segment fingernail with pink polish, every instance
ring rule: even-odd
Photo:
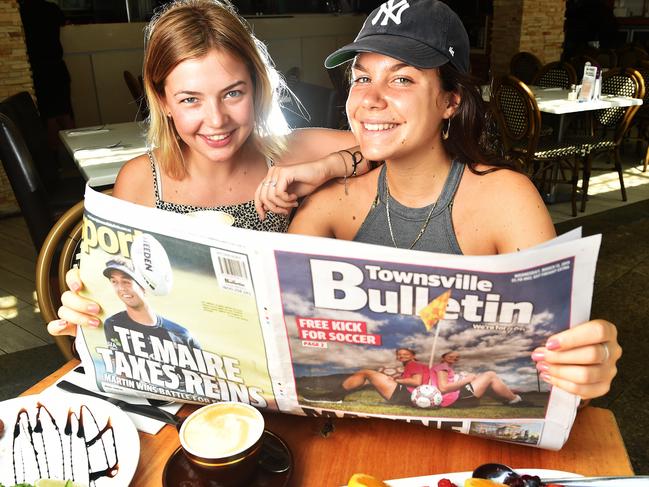
[[[551,377],[549,374],[545,373],[541,373],[540,376],[540,378],[544,381],[548,383],[551,383]]]
[[[67,324],[67,323],[65,320],[61,319],[58,320],[57,320],[53,323],[54,327],[58,330],[61,330],[65,328]]]
[[[540,362],[536,364],[536,366],[537,370],[546,372],[549,371],[550,367],[549,364],[548,364],[544,362]]]
[[[552,338],[554,339],[549,339],[546,344],[546,348],[550,350],[556,350],[560,348],[560,343],[558,339]]]
[[[95,313],[99,312],[99,305],[94,303],[87,305],[87,311],[90,313]]]
[[[88,319],[88,324],[93,327],[98,327],[99,325],[99,320],[95,318],[92,318]]]
[[[537,361],[537,362],[545,359],[545,353],[542,351],[532,352],[532,360]]]
[[[70,287],[73,292],[75,292],[79,291],[81,287],[79,283],[75,282],[74,282],[70,284]]]

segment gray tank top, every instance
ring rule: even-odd
[[[424,233],[412,249],[450,254],[462,255],[455,233],[452,222],[451,215],[453,200],[462,177],[465,165],[458,161],[453,161],[448,175]],[[385,202],[387,195],[385,182],[386,168],[384,164],[379,175],[377,195],[367,216],[353,240],[355,241],[393,247],[392,239],[389,232]],[[425,222],[433,205],[420,208],[409,208],[390,197],[390,220],[395,241],[399,248],[408,248],[416,238]]]

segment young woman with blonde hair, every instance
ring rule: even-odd
[[[179,213],[213,210],[227,213],[234,218],[234,226],[257,230],[283,232],[288,228],[288,212],[297,205],[296,200],[331,178],[351,176],[353,170],[358,173],[368,169],[366,165],[354,165],[350,152],[335,152],[356,145],[352,132],[324,129],[288,130],[280,111],[279,98],[283,95],[281,77],[273,67],[264,45],[252,35],[246,23],[227,0],[178,0],[156,15],[147,27],[143,73],[144,86],[150,114],[148,141],[151,148],[147,153],[127,162],[117,176],[112,196],[135,203]],[[75,323],[98,325],[99,321],[74,310],[99,311],[98,304],[87,304],[76,292],[82,287],[77,270],[68,272],[68,284],[72,290],[63,294],[59,320],[51,322],[48,328],[52,334],[76,334]],[[293,178],[279,182],[272,175],[272,168],[294,164]],[[261,220],[256,211],[254,200],[256,193],[268,200],[264,208],[276,212]]]
[[[113,195],[136,203],[182,213],[208,209],[225,211],[235,218],[235,226],[262,230],[285,231],[289,219],[284,215],[272,214],[268,222],[257,219],[253,202],[255,190],[273,164],[282,165],[323,159],[304,166],[309,185],[298,187],[290,203],[295,204],[295,198],[332,177],[351,174],[351,166],[333,151],[355,145],[352,133],[324,129],[286,130],[278,102],[282,89],[280,77],[273,67],[263,44],[255,38],[228,2],[213,0],[185,0],[174,3],[153,19],[147,28],[143,75],[144,86],[150,112],[148,141],[153,150],[126,163],[117,177]],[[281,190],[270,180],[264,189],[265,193]]]

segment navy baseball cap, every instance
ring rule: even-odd
[[[434,68],[450,62],[459,72],[469,73],[469,41],[467,32],[457,14],[446,4],[437,0],[389,0],[382,4],[369,15],[354,42],[339,49],[325,59],[325,68],[332,68],[351,60],[360,52],[371,52],[385,55],[397,59],[417,68]]]

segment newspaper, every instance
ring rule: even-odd
[[[553,334],[588,320],[600,236],[581,238],[577,231],[532,249],[500,256],[458,256],[415,251],[324,238],[257,232],[212,223],[202,218],[175,214],[118,200],[88,188],[86,192],[83,238],[80,255],[81,273],[89,297],[102,304],[102,327],[81,329],[76,342],[88,375],[94,375],[101,391],[202,404],[224,400],[242,401],[261,408],[299,415],[338,417],[381,417],[550,449],[560,449],[567,439],[580,401],[576,396],[548,385],[539,376],[530,355]],[[437,370],[446,351],[460,357],[447,373],[448,383],[467,377],[494,377],[523,399],[522,405],[512,404],[491,390],[480,398],[458,400],[451,404],[439,390]],[[415,372],[427,378],[421,387],[398,385]]]

